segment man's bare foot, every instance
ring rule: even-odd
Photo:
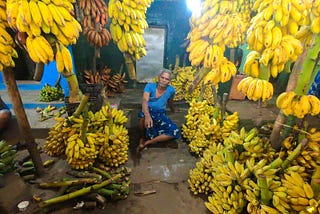
[[[137,149],[136,151],[138,155],[146,146],[145,144],[147,140],[142,138],[141,138],[139,142],[139,146],[138,144]]]

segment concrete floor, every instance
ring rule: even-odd
[[[124,110],[128,112],[129,120],[126,127],[129,129],[130,141],[129,161],[124,165],[132,169],[130,177],[132,182],[130,186],[130,193],[127,199],[108,204],[104,210],[99,209],[95,209],[93,213],[128,214],[164,214],[174,214],[209,213],[204,204],[205,199],[193,196],[189,191],[187,180],[189,176],[189,170],[193,168],[198,160],[189,153],[187,144],[180,139],[174,142],[159,144],[144,150],[140,159],[136,156],[135,151],[138,141],[138,133],[136,117],[137,113],[140,108],[140,104],[142,92],[142,87],[135,89],[129,89],[124,93],[109,101],[114,104],[118,105]],[[5,178],[6,186],[0,189],[0,213],[15,213],[17,203],[23,200],[31,200],[33,194],[40,194],[39,190],[33,185],[27,184],[22,181],[18,175],[10,174]],[[258,126],[266,122],[272,121],[277,117],[278,110],[272,100],[265,108],[259,108],[255,102],[231,100],[226,104],[229,111],[238,111],[241,122],[250,121],[251,126]],[[34,108],[26,108],[26,113],[34,136],[38,145],[43,145],[49,129],[55,122],[51,119],[42,122],[38,121],[39,117]],[[5,139],[13,144],[24,141],[19,134],[19,129],[14,116],[10,128],[4,132],[0,134],[0,138]],[[177,105],[181,112],[175,114],[169,113],[169,115],[180,127],[185,121],[184,117],[187,113],[188,109],[188,105],[183,102],[178,102]],[[52,169],[48,171],[46,177],[59,176],[63,177],[64,169],[68,168],[64,160],[58,160]],[[21,96],[24,104],[30,103],[43,104],[36,101],[38,91],[21,91]],[[93,212],[84,210],[72,211],[72,204],[67,204],[54,208],[50,213],[84,213]],[[138,190],[155,190],[154,194],[138,196],[133,193]],[[0,94],[5,102],[10,104],[10,100],[5,93],[5,91],[0,91]],[[46,192],[46,197],[53,196],[55,192]],[[42,154],[43,161],[48,158],[45,154]],[[61,103],[51,103],[54,105],[61,105]],[[320,124],[318,119],[314,124]],[[30,209],[25,212],[32,213]]]

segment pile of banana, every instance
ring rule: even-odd
[[[64,95],[62,88],[59,86],[51,86],[47,84],[46,83],[40,91],[39,94],[39,101],[46,102],[56,101],[61,99],[65,96]]]
[[[109,43],[112,38],[110,32],[105,28],[104,27],[108,22],[108,9],[106,4],[105,1],[99,0],[81,0],[79,3],[80,9],[82,10],[83,16],[82,27],[83,25],[83,33],[86,37],[90,45],[100,48],[103,46],[108,46]]]
[[[67,57],[68,63],[65,61],[61,62],[66,55],[61,56],[61,54],[54,54],[61,50],[61,46],[66,47],[71,44],[75,44],[79,35],[82,30],[81,26],[74,17],[73,0],[58,0],[50,1],[46,0],[42,1],[38,0],[21,0],[17,1],[13,0],[8,0],[7,5],[6,12],[9,25],[12,29],[20,33],[24,33],[26,37],[26,48],[32,60],[37,63],[42,62],[46,64],[54,60],[61,66],[57,68],[60,73],[63,64],[69,73],[70,72],[72,65]],[[69,49],[65,49],[68,53]]]
[[[55,118],[57,122],[51,129],[50,127],[49,135],[44,146],[45,152],[50,156],[58,156],[65,153],[69,165],[75,169],[86,169],[90,167],[99,160],[105,162],[107,165],[117,167],[128,160],[128,145],[129,141],[128,132],[125,126],[127,119],[122,110],[112,109],[107,105],[101,108],[101,110],[94,113],[91,111],[88,112],[87,118],[81,115],[79,117],[71,116],[67,118]]]
[[[6,30],[6,26],[7,28],[8,26],[6,11],[6,1],[2,0],[0,2],[0,70],[2,71],[4,67],[14,67],[15,63],[12,58],[16,58],[19,56],[18,55],[15,49],[14,50],[15,45],[14,41],[10,35]]]
[[[276,101],[276,103],[277,107],[281,109],[286,116],[293,115],[298,118],[303,118],[305,115],[310,114],[313,116],[318,115],[320,112],[320,99],[313,95],[299,95],[292,91],[287,91],[289,92],[284,92],[279,95]]]
[[[182,134],[185,139],[189,142],[189,148],[191,152],[199,156],[202,156],[204,151],[213,144],[217,143],[222,142],[224,138],[228,136],[232,131],[237,129],[239,120],[237,112],[230,115],[226,113],[224,121],[222,118],[221,109],[212,105],[208,104],[207,100],[199,101],[193,99],[190,104],[190,109],[189,107],[188,114],[184,117],[187,119],[186,123],[182,125]]]
[[[238,131],[233,131],[222,141],[218,143],[211,143],[209,147],[203,151],[203,155],[195,168],[190,170],[188,182],[191,190],[194,194],[204,194],[208,196],[208,201],[204,203],[208,209],[213,213],[242,213],[246,211],[249,213],[317,213],[320,211],[319,202],[319,196],[320,184],[317,182],[320,177],[320,163],[318,159],[320,150],[320,131],[315,128],[311,128],[305,131],[296,129],[292,136],[288,137],[283,141],[281,150],[278,153],[271,148],[269,140],[259,133],[258,128],[253,128],[247,132],[243,127]],[[306,138],[310,141],[303,146],[298,139]]]
[[[251,100],[256,101],[260,99],[264,102],[269,100],[272,98],[274,91],[273,85],[269,81],[251,77],[252,76],[248,76],[240,81],[237,87],[238,90],[245,95]]]
[[[146,55],[146,50],[145,48],[146,44],[144,38],[143,39],[144,30],[148,28],[148,24],[146,20],[146,14],[147,9],[151,4],[154,0],[142,0],[138,2],[133,0],[110,0],[108,6],[108,10],[110,18],[112,18],[112,23],[110,24],[110,28],[112,39],[116,42],[119,49],[123,53],[127,52],[136,60],[140,60],[140,58]]]
[[[0,177],[9,172],[11,172],[15,170],[15,158],[17,151],[15,146],[13,146],[4,140],[1,140],[0,143]]]

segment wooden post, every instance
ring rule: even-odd
[[[36,66],[33,78],[34,80],[39,81],[42,79],[44,70],[44,63],[42,62],[38,62],[40,63],[36,63]]]
[[[40,154],[38,150],[37,149],[37,145],[31,131],[31,128],[24,109],[23,106],[21,98],[14,75],[12,69],[6,68],[3,69],[3,74],[8,93],[9,96],[13,106],[13,110],[14,110],[19,127],[21,133],[26,144],[26,148],[27,148],[29,152],[33,162],[34,163],[37,175],[40,176],[44,174],[44,169]]]

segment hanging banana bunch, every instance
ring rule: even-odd
[[[258,12],[252,19],[251,24],[247,32],[248,47],[251,51],[248,55],[244,65],[244,73],[250,77],[262,79],[262,81],[268,81],[270,76],[276,78],[281,71],[290,72],[290,65],[297,60],[298,56],[303,52],[304,47],[309,48],[313,37],[311,27],[303,26],[304,25],[310,25],[311,21],[309,14],[312,4],[309,2],[303,2],[296,0],[276,0],[272,1],[267,4],[262,0],[254,2],[253,9]],[[259,87],[255,87],[254,92],[246,90],[246,84],[242,84],[239,88],[248,98],[248,99],[256,101],[260,94],[261,88]],[[273,95],[273,91],[268,97],[264,96],[264,101],[271,99]],[[317,23],[316,18],[311,23]]]
[[[105,1],[99,0],[81,0],[79,4],[82,11],[84,15],[82,23],[83,29],[83,33],[86,37],[90,45],[100,48],[103,46],[108,46],[109,43],[111,39],[111,35],[108,29],[104,28],[105,26],[108,22],[108,9],[106,4]]]
[[[6,27],[8,27],[8,25],[6,13],[6,1],[2,0],[0,2],[0,71],[2,71],[4,67],[14,67],[15,63],[12,58],[16,58],[19,56],[18,55],[15,49],[14,50],[15,44],[13,39],[10,35],[6,30]]]
[[[109,15],[112,20],[110,27],[111,34],[112,38],[115,42],[122,53],[124,53],[125,62],[128,68],[129,75],[130,79],[135,80],[136,78],[136,74],[134,66],[134,61],[139,60],[147,54],[145,49],[146,43],[143,37],[144,30],[148,28],[148,24],[146,20],[146,13],[147,9],[151,4],[153,0],[142,0],[138,1],[132,0],[110,0],[109,2],[108,9]]]
[[[224,57],[225,47],[234,48],[244,43],[245,39],[245,33],[249,25],[250,13],[250,9],[251,2],[247,1],[240,2],[236,1],[214,0],[207,0],[202,3],[201,13],[203,14],[199,17],[191,17],[191,28],[192,28],[187,37],[190,41],[187,51],[189,53],[189,59],[193,66],[202,66],[211,71],[205,75],[204,80],[205,84],[211,83],[217,86],[219,82],[225,82],[231,79],[231,77],[235,75],[237,71],[236,66],[226,58]]]
[[[292,91],[288,91],[290,92],[285,92],[280,94],[277,98],[276,103],[277,107],[281,109],[286,116],[293,115],[298,118],[304,118],[308,113],[312,116],[317,116],[320,112],[320,101],[316,96],[312,95],[299,95]]]
[[[75,44],[79,35],[82,30],[80,25],[74,17],[73,0],[57,0],[51,1],[43,0],[45,1],[37,0],[9,0],[7,3],[7,10],[6,8],[7,19],[10,27],[16,31],[26,34],[26,48],[32,60],[37,63],[41,62],[46,64],[54,60],[61,64],[61,57],[56,58],[55,52],[60,52],[55,48],[58,46],[62,47],[62,46],[66,47],[72,44]],[[61,72],[65,69],[70,73],[72,65],[66,64],[71,67],[64,68],[59,67],[57,71]],[[68,58],[69,63],[70,63],[70,59]]]

